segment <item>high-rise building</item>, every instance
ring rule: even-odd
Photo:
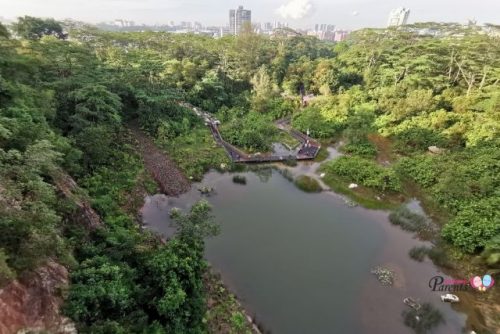
[[[334,32],[334,36],[333,41],[338,42],[342,41],[346,39],[349,33],[348,31],[342,30],[338,30]]]
[[[388,21],[388,27],[397,26],[401,26],[406,24],[410,13],[410,10],[403,7],[399,7],[399,8],[392,10],[390,13]]]
[[[237,35],[240,33],[241,29],[245,24],[250,24],[251,26],[251,10],[246,10],[242,7],[244,6],[239,6],[238,9],[229,11],[229,22],[230,30],[232,34]]]
[[[318,32],[333,32],[335,30],[335,26],[330,24],[316,24],[315,27],[315,31]]]

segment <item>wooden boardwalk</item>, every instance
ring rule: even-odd
[[[219,121],[214,118],[211,114],[191,105],[187,103],[181,103],[181,105],[190,109],[196,113],[200,117],[204,119],[205,123],[210,129],[216,143],[225,148],[226,152],[231,160],[236,163],[264,163],[285,161],[292,160],[313,160],[317,155],[321,147],[320,143],[311,138],[305,134],[291,128],[289,119],[283,119],[279,120],[275,123],[280,130],[288,132],[292,136],[300,142],[300,147],[297,153],[289,155],[265,154],[247,154],[233,145],[225,141],[221,135],[218,128]]]

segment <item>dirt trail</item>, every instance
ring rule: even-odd
[[[130,124],[129,127],[130,131],[136,142],[136,146],[145,163],[145,167],[159,185],[161,192],[169,196],[177,196],[188,191],[190,188],[190,182],[171,159],[161,150],[160,150],[148,136],[140,130],[137,124]]]

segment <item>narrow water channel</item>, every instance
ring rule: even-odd
[[[427,283],[432,276],[443,275],[430,261],[416,262],[407,257],[411,247],[424,244],[388,222],[388,212],[348,207],[342,198],[331,192],[312,194],[302,192],[278,172],[270,170],[244,173],[247,179],[247,186],[232,183],[232,174],[208,173],[201,184],[215,187],[216,193],[206,199],[213,205],[215,218],[221,224],[221,234],[207,241],[206,258],[222,276],[225,283],[239,298],[247,309],[265,328],[273,333],[413,333],[403,323],[401,312],[406,308],[401,299],[411,296],[422,302],[430,302],[443,313],[446,322],[432,333],[461,333],[466,317],[440,301],[439,293],[430,291]],[[185,210],[202,197],[194,185],[192,190],[178,198],[168,198],[162,195],[148,197],[142,212],[145,226],[168,236],[174,231],[169,226],[168,212],[174,206]],[[388,267],[396,272],[396,281],[393,287],[382,286],[369,271],[377,265]]]

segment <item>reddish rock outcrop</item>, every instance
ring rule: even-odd
[[[79,189],[77,184],[72,177],[63,171],[59,171],[52,176],[57,189],[63,197],[71,200],[76,206],[75,212],[72,218],[75,222],[84,226],[89,230],[93,230],[102,225],[102,221],[100,217],[91,206],[90,200],[81,194],[81,190]]]
[[[50,262],[45,265],[32,272],[29,273],[0,289],[0,334],[7,334],[32,331],[33,332],[46,331],[52,333],[77,333],[74,324],[60,313],[60,307],[64,301],[60,293],[68,287],[68,272],[65,267],[54,262]]]

